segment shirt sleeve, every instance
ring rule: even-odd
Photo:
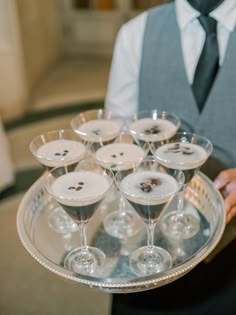
[[[134,18],[134,19],[123,25],[118,33],[115,44],[108,83],[108,87],[105,102],[105,108],[113,113],[113,115],[126,118],[130,118],[136,113],[138,106],[138,95],[139,73],[142,40],[143,22],[143,17]]]

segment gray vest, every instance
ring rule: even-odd
[[[236,31],[231,34],[223,66],[219,70],[218,74],[201,114],[199,114],[198,108],[193,95],[191,87],[188,82],[183,59],[182,52],[179,29],[176,18],[175,11],[175,5],[172,3],[167,5],[151,9],[148,14],[144,36],[139,81],[139,111],[151,109],[163,110],[174,113],[181,118],[182,121],[191,125],[193,131],[198,134],[206,137],[213,143],[214,149],[213,155],[222,161],[228,167],[236,167]]]

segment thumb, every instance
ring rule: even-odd
[[[227,220],[228,222],[228,219],[232,219],[232,217],[236,214],[235,209],[236,211],[236,190],[233,190],[227,197],[225,200],[225,206],[227,218]]]
[[[236,170],[234,169],[229,169],[221,172],[219,174],[216,178],[213,183],[216,189],[221,189],[236,177]]]

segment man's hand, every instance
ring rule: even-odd
[[[219,174],[214,181],[214,186],[218,189],[219,189],[224,199],[226,212],[226,222],[229,223],[231,219],[235,216],[236,216],[236,169],[228,169],[219,173]]]

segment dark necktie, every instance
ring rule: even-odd
[[[209,16],[200,15],[199,20],[206,33],[206,38],[203,49],[201,54],[195,71],[194,78],[192,86],[193,93],[195,97],[200,113],[203,108],[211,88],[214,82],[219,66],[219,55],[217,39],[216,30],[217,23],[215,19]]]

